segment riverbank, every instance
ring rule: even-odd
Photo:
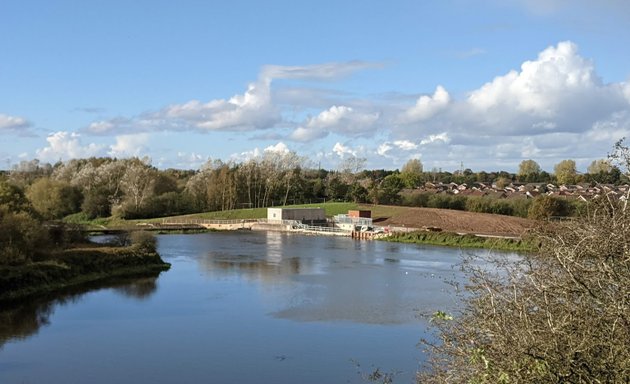
[[[163,261],[156,251],[139,245],[120,247],[103,246],[95,244],[82,246],[53,252],[47,260],[31,262],[20,265],[0,265],[0,302],[19,300],[32,296],[45,294],[70,287],[112,278],[157,274],[170,268],[170,264]]]
[[[407,233],[397,233],[381,239],[382,241],[443,246],[478,249],[487,249],[503,251],[524,252],[535,252],[538,248],[537,242],[533,239],[527,239],[504,237],[497,237],[481,236],[470,234],[461,234],[449,232],[440,232],[416,231]]]

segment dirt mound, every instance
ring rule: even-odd
[[[448,232],[469,233],[508,236],[520,236],[526,231],[534,227],[537,223],[531,220],[515,217],[500,215],[440,209],[427,208],[393,207],[379,206],[381,207],[372,207],[372,216],[376,225],[383,226],[401,226],[418,228],[427,227],[436,227]]]

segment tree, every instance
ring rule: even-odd
[[[60,219],[69,214],[78,212],[81,208],[83,197],[79,189],[65,182],[52,180],[48,177],[43,177],[34,182],[28,189],[26,194],[34,209],[45,219]]]
[[[540,174],[542,170],[538,163],[533,160],[529,159],[530,160],[524,160],[520,163],[519,168],[517,175],[520,181],[524,181],[529,182],[537,181]]]
[[[402,167],[400,176],[406,188],[415,188],[420,185],[422,181],[423,171],[423,167],[422,162],[418,159],[411,159]]]
[[[600,160],[595,160],[591,162],[591,163],[587,168],[587,172],[592,175],[600,173],[608,173],[612,171],[613,167],[609,160],[603,159],[598,159]]]
[[[574,184],[576,181],[577,172],[576,168],[576,164],[574,160],[563,160],[554,166],[554,170],[557,181],[560,184]]]
[[[613,165],[610,160],[604,159],[598,159],[600,160],[595,160],[587,167],[587,171],[589,176],[592,181],[599,183],[613,184],[618,182],[620,177],[620,172],[619,168]]]

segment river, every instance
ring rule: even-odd
[[[454,308],[458,301],[446,281],[463,279],[456,266],[462,251],[455,249],[370,241],[356,241],[347,238],[304,236],[275,232],[245,231],[158,236],[158,251],[173,268],[156,277],[119,281],[62,294],[0,311],[0,383],[242,383],[366,383],[364,376],[377,369],[395,374],[395,383],[411,383],[424,355],[417,345],[421,337],[428,337],[426,320],[420,315]]]

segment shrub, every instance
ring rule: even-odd
[[[545,195],[542,195],[535,198],[528,209],[528,218],[535,219],[547,219],[553,217],[568,217],[571,211],[571,207],[567,200]]]
[[[607,200],[591,204],[585,217],[574,221],[557,223],[551,230],[541,229],[538,234],[542,250],[537,254],[527,255],[515,260],[497,256],[491,257],[485,267],[480,265],[478,260],[468,260],[463,266],[470,276],[463,309],[447,316],[433,316],[433,323],[438,327],[440,343],[424,341],[431,355],[425,371],[418,374],[420,383],[626,383],[630,375],[630,262],[630,211],[619,202]]]
[[[130,233],[130,238],[132,246],[136,247],[140,249],[145,252],[156,252],[157,242],[156,238],[152,233],[145,231],[135,231]]]

